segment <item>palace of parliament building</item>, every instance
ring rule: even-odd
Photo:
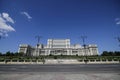
[[[98,50],[97,45],[93,44],[86,45],[82,46],[79,44],[71,45],[70,43],[70,39],[48,39],[47,44],[48,45],[38,44],[37,43],[36,47],[33,47],[29,45],[25,44],[20,44],[18,52],[21,53],[23,53],[27,56],[33,56],[48,55],[74,55],[83,56],[98,55]]]

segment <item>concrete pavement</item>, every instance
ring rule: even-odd
[[[6,73],[11,72],[105,72],[103,73],[110,72],[118,72],[119,74],[120,70],[120,64],[43,64],[45,65],[39,64],[1,64],[0,67],[0,73],[3,72],[8,72]]]
[[[120,78],[120,64],[86,64],[82,65],[78,64],[70,65],[72,64],[67,65],[63,64],[51,65],[46,64],[44,65],[36,64],[38,65],[33,64],[29,65],[31,64],[23,65],[14,65],[8,64],[6,65],[0,65],[0,80],[119,80]]]

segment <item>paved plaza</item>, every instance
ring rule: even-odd
[[[23,65],[25,64],[21,65],[17,65],[13,64],[15,65],[10,64],[8,65],[2,65],[4,64],[0,65],[0,80],[119,80],[120,78],[120,64],[91,64],[87,65],[89,64],[83,64],[85,65],[81,64],[82,65],[77,64],[73,65],[69,64],[65,65],[61,64],[53,65],[48,64],[42,65],[35,64]]]

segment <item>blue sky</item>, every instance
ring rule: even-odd
[[[37,35],[42,36],[41,40],[40,40],[42,44],[47,44],[47,39],[50,38],[70,38],[71,40],[71,44],[80,43],[82,46],[82,39],[79,37],[83,35],[87,36],[86,43],[87,44],[97,44],[100,53],[103,51],[120,51],[119,43],[118,42],[115,38],[115,37],[120,36],[120,0],[0,0],[0,34],[2,37],[0,40],[0,52],[5,52],[9,51],[13,52],[17,52],[18,48],[19,48],[19,44],[29,44],[33,46],[35,46],[37,42],[37,39],[35,39],[36,34]]]

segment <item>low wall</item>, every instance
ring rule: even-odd
[[[15,62],[9,61],[11,62],[7,62],[3,61],[5,62],[0,62],[0,64],[43,64],[43,62],[24,62],[26,61],[22,62]]]
[[[45,59],[45,62],[41,62],[37,61],[35,62],[29,61],[31,62],[26,62],[25,60],[22,62],[17,61],[15,62],[11,61],[7,62],[6,61],[0,62],[0,64],[119,64],[120,62],[120,61],[112,61],[114,60],[110,61],[106,60],[107,61],[95,61],[97,60],[92,61],[88,60],[88,61],[83,60],[71,59]]]
[[[45,64],[114,64],[118,63],[116,64],[120,63],[120,61],[106,61],[108,60],[104,61],[95,61],[97,60],[91,61],[90,60],[86,61],[82,60],[80,61],[76,59],[46,59],[45,62]]]
[[[45,64],[79,64],[83,63],[84,65],[84,62],[80,62],[76,59],[46,59],[45,62]]]

